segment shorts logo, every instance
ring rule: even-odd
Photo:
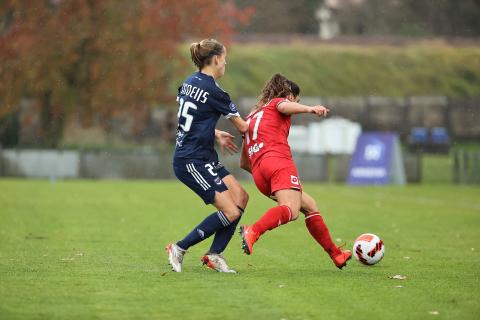
[[[291,175],[291,183],[295,185],[299,185],[299,180],[297,176]]]
[[[222,184],[222,180],[218,177],[214,179],[214,181],[217,185],[221,185]]]

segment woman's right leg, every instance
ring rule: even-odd
[[[246,254],[251,254],[253,245],[264,232],[271,230],[298,218],[298,214],[301,206],[301,191],[293,189],[286,189],[275,192],[275,196],[279,205],[271,208],[256,222],[251,226],[246,225],[240,228],[240,232],[242,236],[243,240],[242,246]]]
[[[275,158],[271,157],[262,160],[252,173],[256,186],[264,195],[269,196],[273,195],[278,203],[278,206],[271,208],[252,226],[247,225],[240,227],[240,233],[242,237],[242,247],[246,254],[251,254],[253,245],[264,232],[268,231],[297,218],[301,205],[301,186],[296,167],[292,159]]]

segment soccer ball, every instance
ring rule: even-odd
[[[384,255],[385,247],[383,242],[376,234],[366,233],[361,235],[355,240],[353,248],[353,252],[356,259],[363,264],[368,265],[373,265],[377,263],[382,259]]]

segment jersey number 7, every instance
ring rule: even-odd
[[[264,111],[260,111],[247,120],[247,122],[249,126],[252,119],[256,119],[252,135],[252,141],[255,141],[257,138],[259,125],[263,115]],[[247,146],[250,142],[249,132],[248,130],[245,134],[245,138]]]

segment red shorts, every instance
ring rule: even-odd
[[[295,163],[290,159],[272,157],[261,159],[259,164],[254,168],[252,173],[254,181],[258,189],[265,195],[269,197],[279,190],[290,189],[294,189],[302,191],[302,189]]]

